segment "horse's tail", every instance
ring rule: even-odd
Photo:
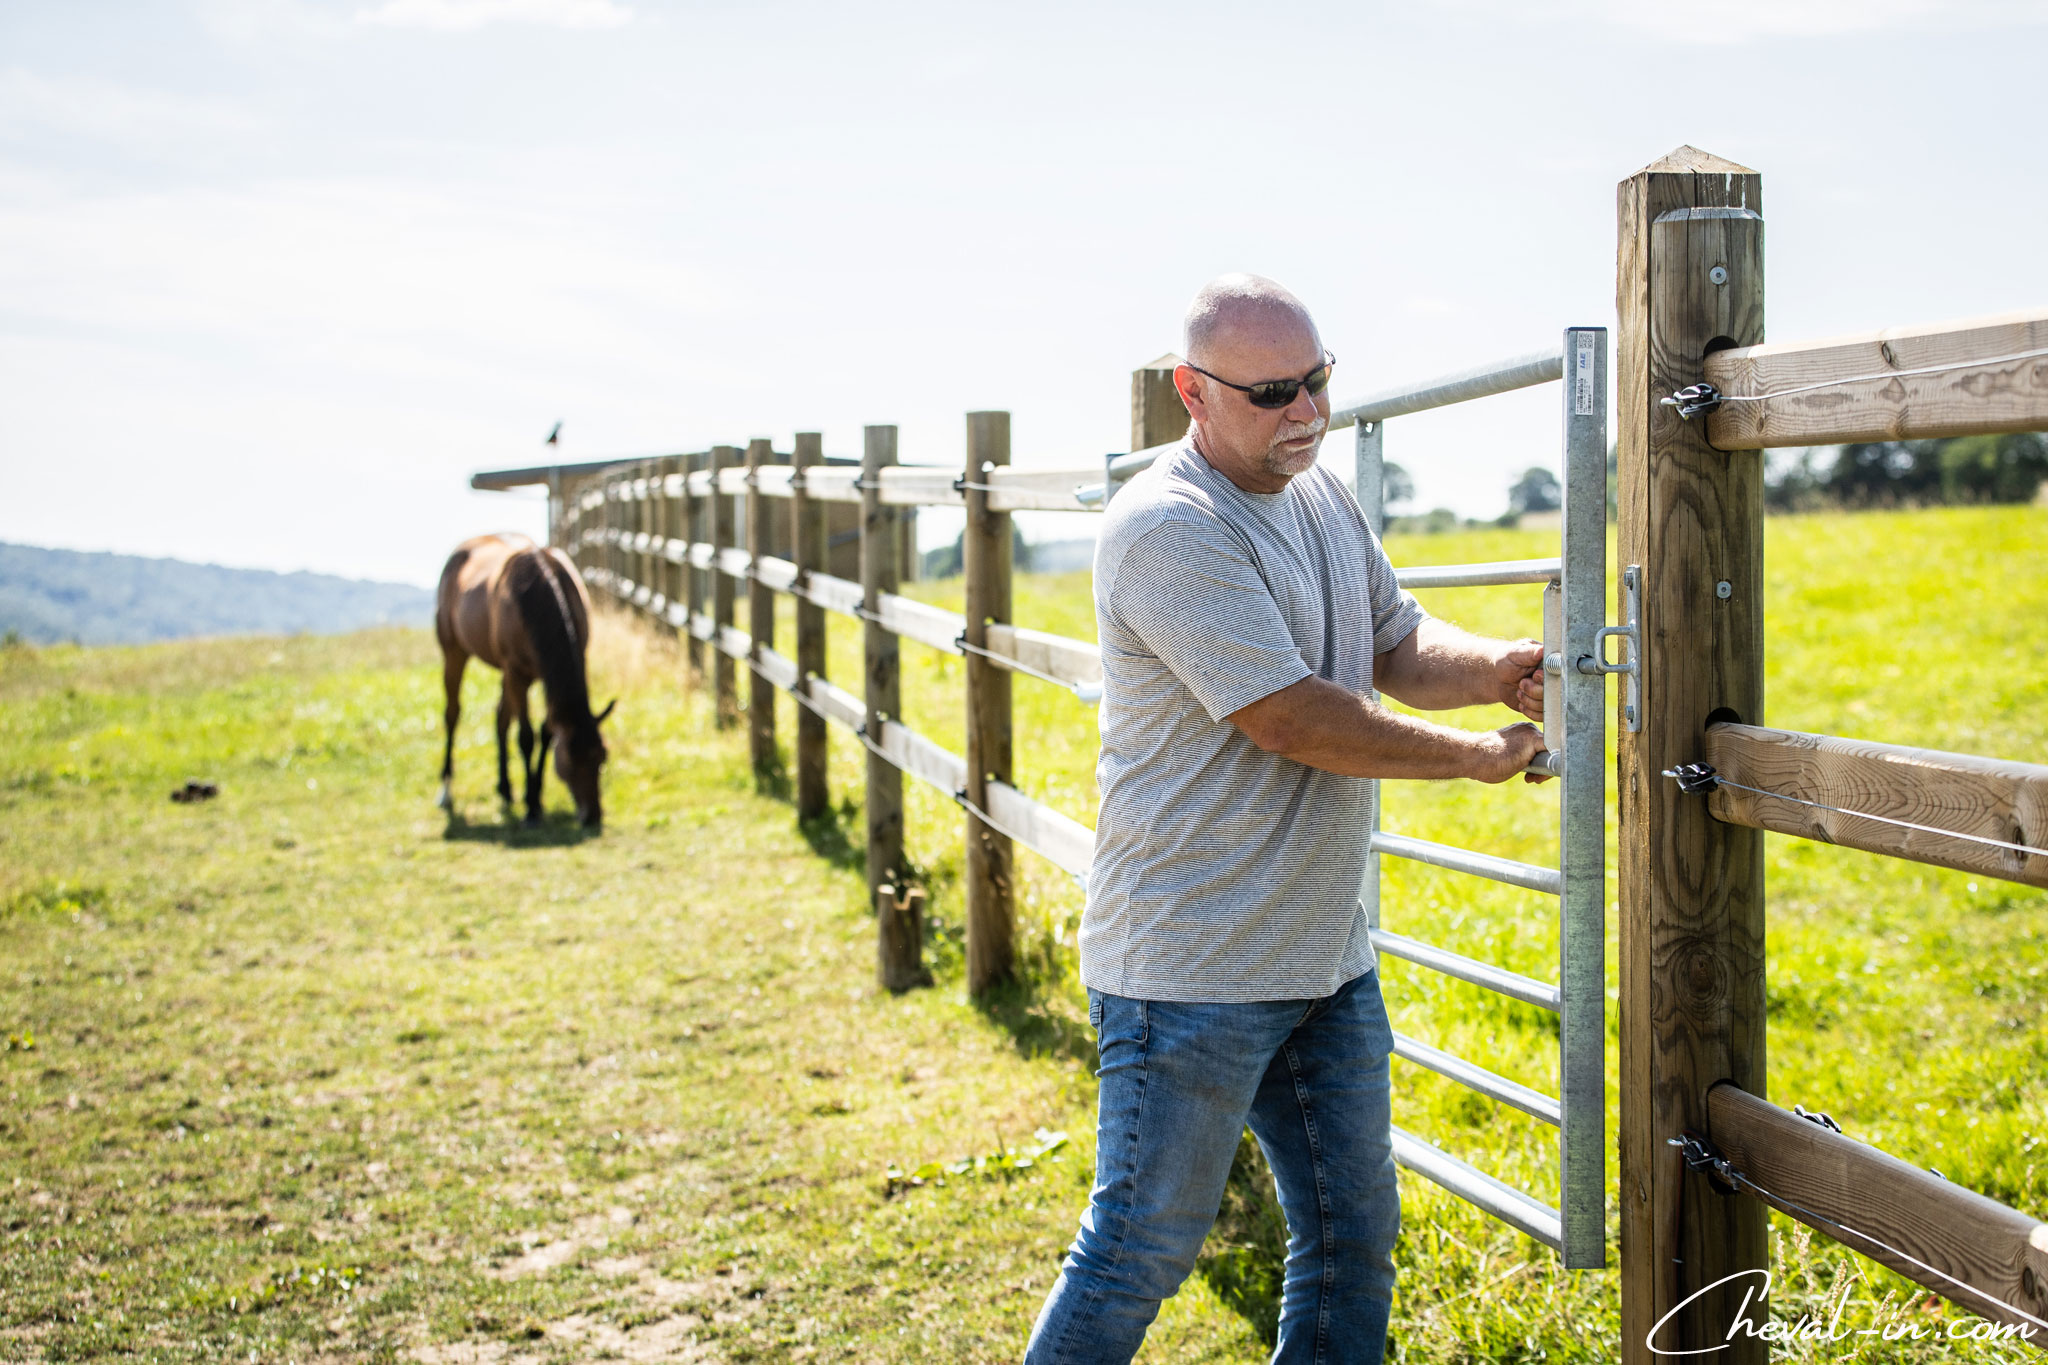
[[[458,547],[447,560],[439,579],[436,593],[435,624],[437,639],[445,653],[459,647],[454,631],[453,614],[455,601],[458,594],[459,575],[471,554],[466,547]]]

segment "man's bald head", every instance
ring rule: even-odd
[[[1311,394],[1306,384],[1297,385],[1294,398],[1280,409],[1251,404],[1245,387],[1277,380],[1301,380],[1319,369],[1328,359],[1312,317],[1297,298],[1273,281],[1249,274],[1231,274],[1212,280],[1198,292],[1185,317],[1183,347],[1186,362],[1175,369],[1175,385],[1191,415],[1196,451],[1241,488],[1260,493],[1276,492],[1313,465],[1329,418],[1327,390]]]
[[[1311,337],[1319,337],[1314,321],[1303,303],[1278,283],[1264,277],[1239,272],[1215,278],[1198,290],[1184,317],[1182,354],[1191,364],[1212,369],[1235,336],[1304,330]]]

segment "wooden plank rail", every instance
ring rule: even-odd
[[[1707,726],[1704,759],[1726,780],[1793,798],[1988,839],[2048,849],[2048,766],[1731,723]],[[2048,888],[2048,858],[1869,820],[1722,785],[1708,795],[1709,811],[1720,821]]]
[[[859,619],[864,611],[861,584],[817,571],[801,577],[797,564],[770,555],[751,559],[743,549],[719,550],[708,544],[671,541],[657,548],[657,557],[717,571],[734,579],[792,594],[802,602]],[[988,661],[997,668],[1040,674],[1067,687],[1085,690],[1101,687],[1100,648],[1085,641],[1006,623],[990,622],[986,647],[996,658]],[[967,616],[895,593],[884,593],[877,614],[885,630],[955,656],[962,654],[958,641],[966,629]]]
[[[1102,681],[1101,657],[1099,647],[1079,640],[1029,628],[991,623],[986,645],[991,653],[1004,657],[992,661],[999,667],[1021,665],[1023,670],[1043,675],[1078,689],[1092,688],[1099,691]]]
[[[1771,1193],[1766,1202],[1969,1311],[1996,1322],[2029,1325],[2025,1316],[2048,1321],[2048,1224],[1724,1083],[1713,1088],[1707,1097],[1708,1137],[1738,1171]],[[2035,1327],[2034,1344],[2048,1344],[2048,1330]],[[1982,1293],[1971,1293],[1943,1276],[1951,1276]]]
[[[1757,345],[1724,350],[1705,357],[1703,376],[1725,399],[1706,419],[1710,443],[1723,450],[1947,437],[2048,430],[2048,308],[1801,343]]]

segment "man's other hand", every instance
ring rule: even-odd
[[[1543,643],[1530,638],[1506,644],[1494,661],[1494,677],[1499,701],[1510,709],[1535,721],[1542,722],[1545,679],[1542,665]]]
[[[1489,735],[1474,736],[1480,741],[1475,747],[1473,769],[1465,775],[1474,780],[1494,784],[1505,782],[1524,770],[1544,747],[1542,731],[1536,726],[1525,722],[1505,727]],[[1527,774],[1527,780],[1534,782],[1549,780],[1540,774]]]

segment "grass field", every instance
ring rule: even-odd
[[[603,836],[505,825],[491,795],[490,678],[471,675],[451,820],[430,806],[439,754],[438,664],[426,633],[213,641],[130,649],[0,650],[0,1360],[1014,1360],[1085,1199],[1092,1146],[1092,1042],[1071,967],[1079,891],[1056,869],[1020,854],[1025,979],[979,1007],[961,989],[957,807],[908,783],[909,849],[931,891],[934,988],[895,998],[876,989],[859,873],[858,748],[834,735],[835,818],[805,830],[746,769],[744,733],[716,731],[672,648],[613,618],[592,658],[599,700],[618,694]],[[1849,1131],[2020,1208],[2048,1213],[2048,898],[2042,892],[1770,837],[1771,1097],[1833,1112]],[[1787,518],[1767,528],[1769,723],[2048,762],[2048,509],[2026,508]],[[1542,1249],[1406,1176],[1395,1358],[1407,1361],[1606,1360],[1616,1348],[1614,1275],[1557,1271]],[[1198,1274],[1166,1308],[1143,1359],[1257,1361],[1271,1324],[1275,1220],[1249,1160]],[[1390,862],[1387,925],[1544,976],[1557,940],[1537,897]],[[1554,1033],[1546,1017],[1394,962],[1384,984],[1398,1027],[1542,1087],[1555,1085]],[[1555,1194],[1549,1130],[1396,1062],[1396,1120],[1501,1175]],[[1551,789],[1407,783],[1388,792],[1388,827],[1543,861],[1555,826]],[[1092,822],[1092,714],[1055,688],[1018,680],[1019,785]],[[1777,1315],[1790,1319],[1847,1290],[1861,1315],[1954,1319],[1888,1275],[1776,1223]],[[906,720],[959,748],[960,664],[905,645]],[[1534,589],[1428,593],[1431,609],[1479,630],[1519,634],[1536,624]],[[1019,579],[1020,622],[1092,637],[1085,575]],[[1541,536],[1487,531],[1395,542],[1397,563],[1541,554]],[[1982,1347],[1869,1340],[1857,1359],[1996,1358]],[[219,800],[174,806],[165,795],[189,776],[219,781]],[[851,679],[858,635],[835,622],[832,671]],[[964,1161],[965,1169],[914,1185],[888,1173]],[[1820,1345],[1784,1357],[1837,1360],[1848,1349]]]

